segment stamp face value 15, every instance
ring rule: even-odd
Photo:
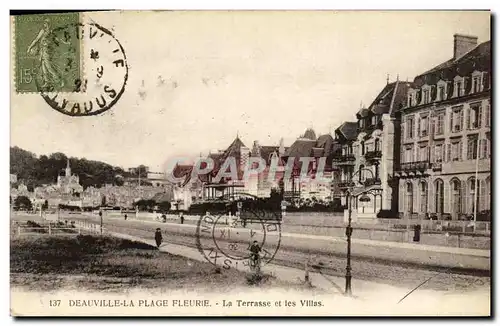
[[[62,13],[60,14],[28,15],[15,16],[14,40],[15,44],[15,85],[17,93],[34,92],[75,92],[75,83],[81,79],[81,43],[76,33],[68,33],[66,26],[79,26],[79,13]]]

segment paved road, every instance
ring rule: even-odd
[[[352,250],[352,256],[365,261],[382,261],[389,263],[403,264],[415,268],[423,267],[428,269],[443,268],[448,268],[463,272],[487,274],[490,269],[490,259],[488,251],[478,251],[463,249],[460,253],[435,251],[424,245],[402,244],[394,244],[398,246],[388,246],[392,243],[384,242],[376,242],[377,246],[368,240],[358,239],[353,239]],[[276,244],[280,239],[280,251],[286,249],[307,254],[319,254],[345,258],[346,252],[346,238],[338,238],[282,233],[280,238],[277,232],[267,232],[266,237],[268,242]],[[177,237],[184,236],[190,239],[194,239],[196,234],[196,226],[191,224],[183,225],[172,223],[162,223],[150,221],[140,221],[129,219],[125,221],[119,218],[105,218],[104,222],[106,226],[110,225],[136,228],[153,233],[154,228],[160,227],[168,233]],[[248,242],[247,230],[245,229],[240,234],[232,233],[230,238],[234,242]],[[77,215],[68,215],[69,219],[97,220],[96,218]],[[262,232],[262,227],[253,229],[257,232]],[[470,251],[475,254],[464,254]],[[451,248],[444,248],[451,250],[460,250]],[[479,255],[473,252],[480,252]]]
[[[478,287],[484,287],[490,285],[489,270],[489,258],[481,257],[462,257],[464,260],[468,258],[472,261],[487,260],[487,268],[459,267],[456,263],[452,264],[453,268],[442,263],[438,263],[442,257],[446,258],[447,254],[439,253],[430,253],[420,250],[411,253],[413,257],[408,258],[409,254],[406,249],[390,248],[383,250],[379,247],[375,248],[363,245],[353,245],[353,252],[352,265],[354,278],[390,284],[397,284],[407,286],[416,286],[430,277],[433,277],[423,288],[442,290],[472,289]],[[305,262],[308,258],[326,274],[341,277],[345,274],[345,241],[327,242],[323,241],[312,241],[306,238],[281,237],[281,243],[279,249],[273,259],[273,263],[290,267],[303,268]],[[155,228],[160,227],[164,232],[164,240],[169,243],[196,248],[196,229],[192,226],[181,225],[107,218],[104,222],[107,230],[153,240]],[[228,248],[232,243],[247,244],[250,238],[247,234],[239,235],[232,233],[230,239],[218,237],[217,242],[222,248]],[[87,223],[99,223],[96,218],[74,214],[63,217],[72,220],[87,221]],[[268,234],[266,248],[272,253],[276,247],[278,237],[274,238]],[[213,234],[204,235],[200,232],[203,243],[208,243]]]

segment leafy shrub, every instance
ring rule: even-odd
[[[393,210],[380,210],[377,214],[377,218],[398,219],[399,219],[399,213]]]

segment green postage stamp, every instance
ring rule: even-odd
[[[79,33],[69,33],[68,28],[78,28],[79,20],[79,13],[62,13],[58,14],[46,14],[24,15],[14,16],[14,43],[15,85],[17,93],[42,92],[75,92],[75,81],[80,80],[82,75],[81,54],[81,45]]]

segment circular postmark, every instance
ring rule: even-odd
[[[66,115],[73,116],[90,116],[102,113],[112,108],[118,101],[124,92],[128,77],[128,67],[126,55],[122,46],[111,31],[95,23],[74,23],[55,28],[50,32],[54,41],[53,47],[64,47],[69,48],[64,57],[57,62],[58,70],[51,68],[50,58],[40,61],[40,77],[37,82],[37,86],[42,97],[50,107]],[[63,77],[66,70],[76,70],[80,72],[71,80],[59,83],[58,74]],[[52,82],[46,83],[51,76]]]
[[[252,207],[243,207],[240,206],[239,212],[249,223],[244,228],[241,224],[233,222],[231,217],[224,214],[211,215],[208,213],[202,216],[198,221],[196,231],[196,244],[198,250],[208,262],[216,266],[220,266],[225,269],[235,268],[247,266],[251,264],[252,253],[255,247],[259,248],[260,266],[264,266],[272,261],[279,249],[281,241],[281,227],[279,219],[276,219],[276,212],[260,208]]]

